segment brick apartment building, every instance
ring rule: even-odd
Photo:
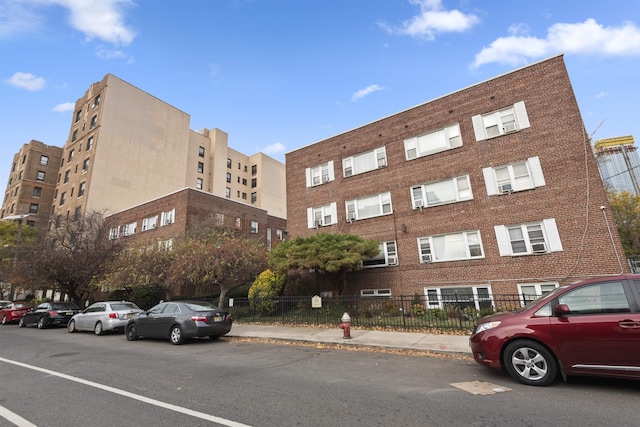
[[[3,200],[0,217],[2,219],[24,218],[26,225],[36,227],[42,232],[46,231],[52,206],[56,183],[62,152],[62,147],[50,146],[38,141],[32,140],[21,148],[14,156]]]
[[[217,225],[234,230],[248,238],[253,238],[264,244],[269,250],[284,240],[286,233],[286,220],[269,215],[267,211],[223,197],[215,196],[201,190],[186,188],[141,204],[106,217],[106,223],[109,228],[109,238],[113,240],[121,239],[130,247],[136,247],[152,245],[162,248],[171,248],[174,241],[184,235],[192,225],[214,214]],[[171,291],[176,295],[193,295],[194,290],[183,288],[178,285]]]
[[[347,293],[367,295],[427,295],[432,309],[454,295],[482,298],[504,293],[538,295],[557,286],[589,275],[616,274],[629,271],[598,171],[562,55],[559,55],[477,84],[286,154],[288,231],[291,237],[306,236],[321,232],[357,234],[380,242],[381,254],[364,262],[366,268],[349,276]]]

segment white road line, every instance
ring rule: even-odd
[[[9,421],[15,425],[19,427],[38,427],[30,422],[18,415],[1,406],[0,407],[0,417],[7,419]]]
[[[25,368],[30,369],[69,380],[133,399],[149,404],[181,413],[194,417],[213,422],[230,427],[251,427],[247,425],[208,414],[192,410],[168,403],[163,402],[112,387],[68,375],[61,373],[0,357],[0,362],[4,362]],[[33,424],[24,424],[25,427]]]

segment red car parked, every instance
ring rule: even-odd
[[[31,302],[12,302],[1,307],[0,313],[0,320],[2,325],[6,325],[13,322],[17,322],[27,311],[35,306],[35,304]]]
[[[591,278],[558,288],[516,311],[485,316],[477,321],[469,343],[477,363],[498,369],[505,369],[515,379],[524,384],[544,386],[552,383],[560,372],[564,379],[569,375],[582,375],[640,379],[640,274]]]

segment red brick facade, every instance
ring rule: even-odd
[[[397,265],[365,269],[350,276],[347,293],[357,293],[363,289],[391,289],[393,295],[424,295],[427,288],[484,286],[495,294],[523,291],[516,285],[550,283],[561,284],[594,274],[618,274],[629,270],[609,209],[607,199],[562,56],[557,56],[445,96],[289,153],[286,157],[288,230],[291,237],[308,236],[319,232],[350,233],[377,240],[396,242]],[[483,256],[468,259],[422,262],[418,238],[479,231]],[[533,254],[504,255],[499,244],[497,227],[540,223],[545,220],[555,220],[555,226],[545,230],[545,247],[550,248],[557,233],[555,249]],[[472,199],[416,209],[412,202],[411,187],[466,175],[470,184]],[[528,161],[530,177],[538,161],[542,176],[534,188],[490,195],[485,171]],[[409,160],[405,150],[405,140],[457,124],[462,142],[460,146]],[[495,137],[478,140],[473,118],[514,106],[524,102],[527,117],[520,120],[517,130]],[[386,192],[390,193],[392,211],[378,216],[347,221],[347,201]],[[345,177],[343,159],[381,147],[386,151],[386,166]],[[336,205],[335,223],[314,228],[309,226],[308,209],[331,204]],[[331,161],[333,165],[332,177],[315,186],[308,184],[308,169]]]

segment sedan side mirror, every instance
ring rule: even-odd
[[[554,310],[554,314],[559,317],[565,316],[571,314],[571,310],[569,306],[566,304],[559,304],[555,306]]]

